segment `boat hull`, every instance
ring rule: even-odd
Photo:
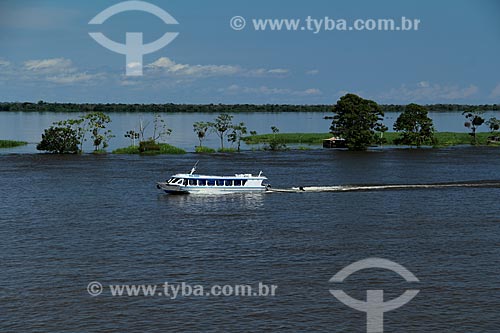
[[[186,194],[190,193],[185,190],[181,188],[184,186],[176,185],[172,185],[165,183],[157,183],[157,188],[164,191],[165,193],[172,194]]]

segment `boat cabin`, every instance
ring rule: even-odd
[[[243,186],[247,183],[248,179],[232,178],[233,179],[224,178],[226,179],[216,178],[210,178],[188,177],[189,178],[176,177],[174,176],[167,181],[167,184],[173,185],[188,186]]]

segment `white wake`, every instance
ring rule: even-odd
[[[465,187],[474,188],[500,188],[500,181],[482,181],[478,182],[443,183],[425,184],[394,184],[372,185],[349,185],[327,186],[305,186],[279,189],[281,188],[269,188],[267,191],[271,193],[276,192],[293,193],[316,192],[337,192],[360,191],[370,191],[393,190],[416,189],[428,189],[451,188],[461,188]]]

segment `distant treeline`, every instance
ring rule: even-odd
[[[333,105],[302,105],[268,104],[261,105],[249,104],[175,104],[171,103],[167,104],[99,104],[53,103],[49,103],[41,101],[37,103],[22,102],[8,103],[0,103],[0,111],[47,112],[77,112],[81,113],[88,112],[144,112],[159,113],[163,112],[220,113],[265,112],[320,112],[327,113],[332,112]],[[447,112],[473,110],[500,110],[500,104],[484,105],[435,104],[424,106],[430,111],[436,111]],[[390,104],[391,105],[379,105],[384,112],[403,112],[406,106]]]
[[[472,110],[489,111],[496,111],[500,110],[500,104],[488,104],[478,105],[456,104],[429,104],[424,106],[428,111],[443,112],[460,112]],[[384,112],[403,112],[407,106],[405,105],[384,104],[386,105],[380,105],[380,106]]]

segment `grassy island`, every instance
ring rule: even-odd
[[[155,150],[148,150],[141,152],[139,146],[131,146],[123,148],[118,148],[111,153],[115,154],[140,154],[149,155],[172,154],[184,154],[187,152],[180,148],[170,145],[166,143],[158,143],[159,149]]]
[[[21,146],[27,145],[29,143],[22,141],[4,140],[0,140],[0,148],[9,148]]]
[[[279,133],[277,134],[267,134],[247,136],[243,138],[244,142],[248,144],[264,144],[277,139],[286,144],[296,144],[321,145],[323,140],[332,137],[332,134],[328,133]],[[437,132],[434,134],[437,141],[437,146],[442,146],[465,145],[471,144],[472,140],[470,133],[446,132]],[[401,134],[394,132],[385,132],[382,137],[386,139],[385,145],[395,145],[394,140],[398,138]],[[488,138],[494,134],[486,132],[477,133],[477,145],[484,145],[488,144]]]

